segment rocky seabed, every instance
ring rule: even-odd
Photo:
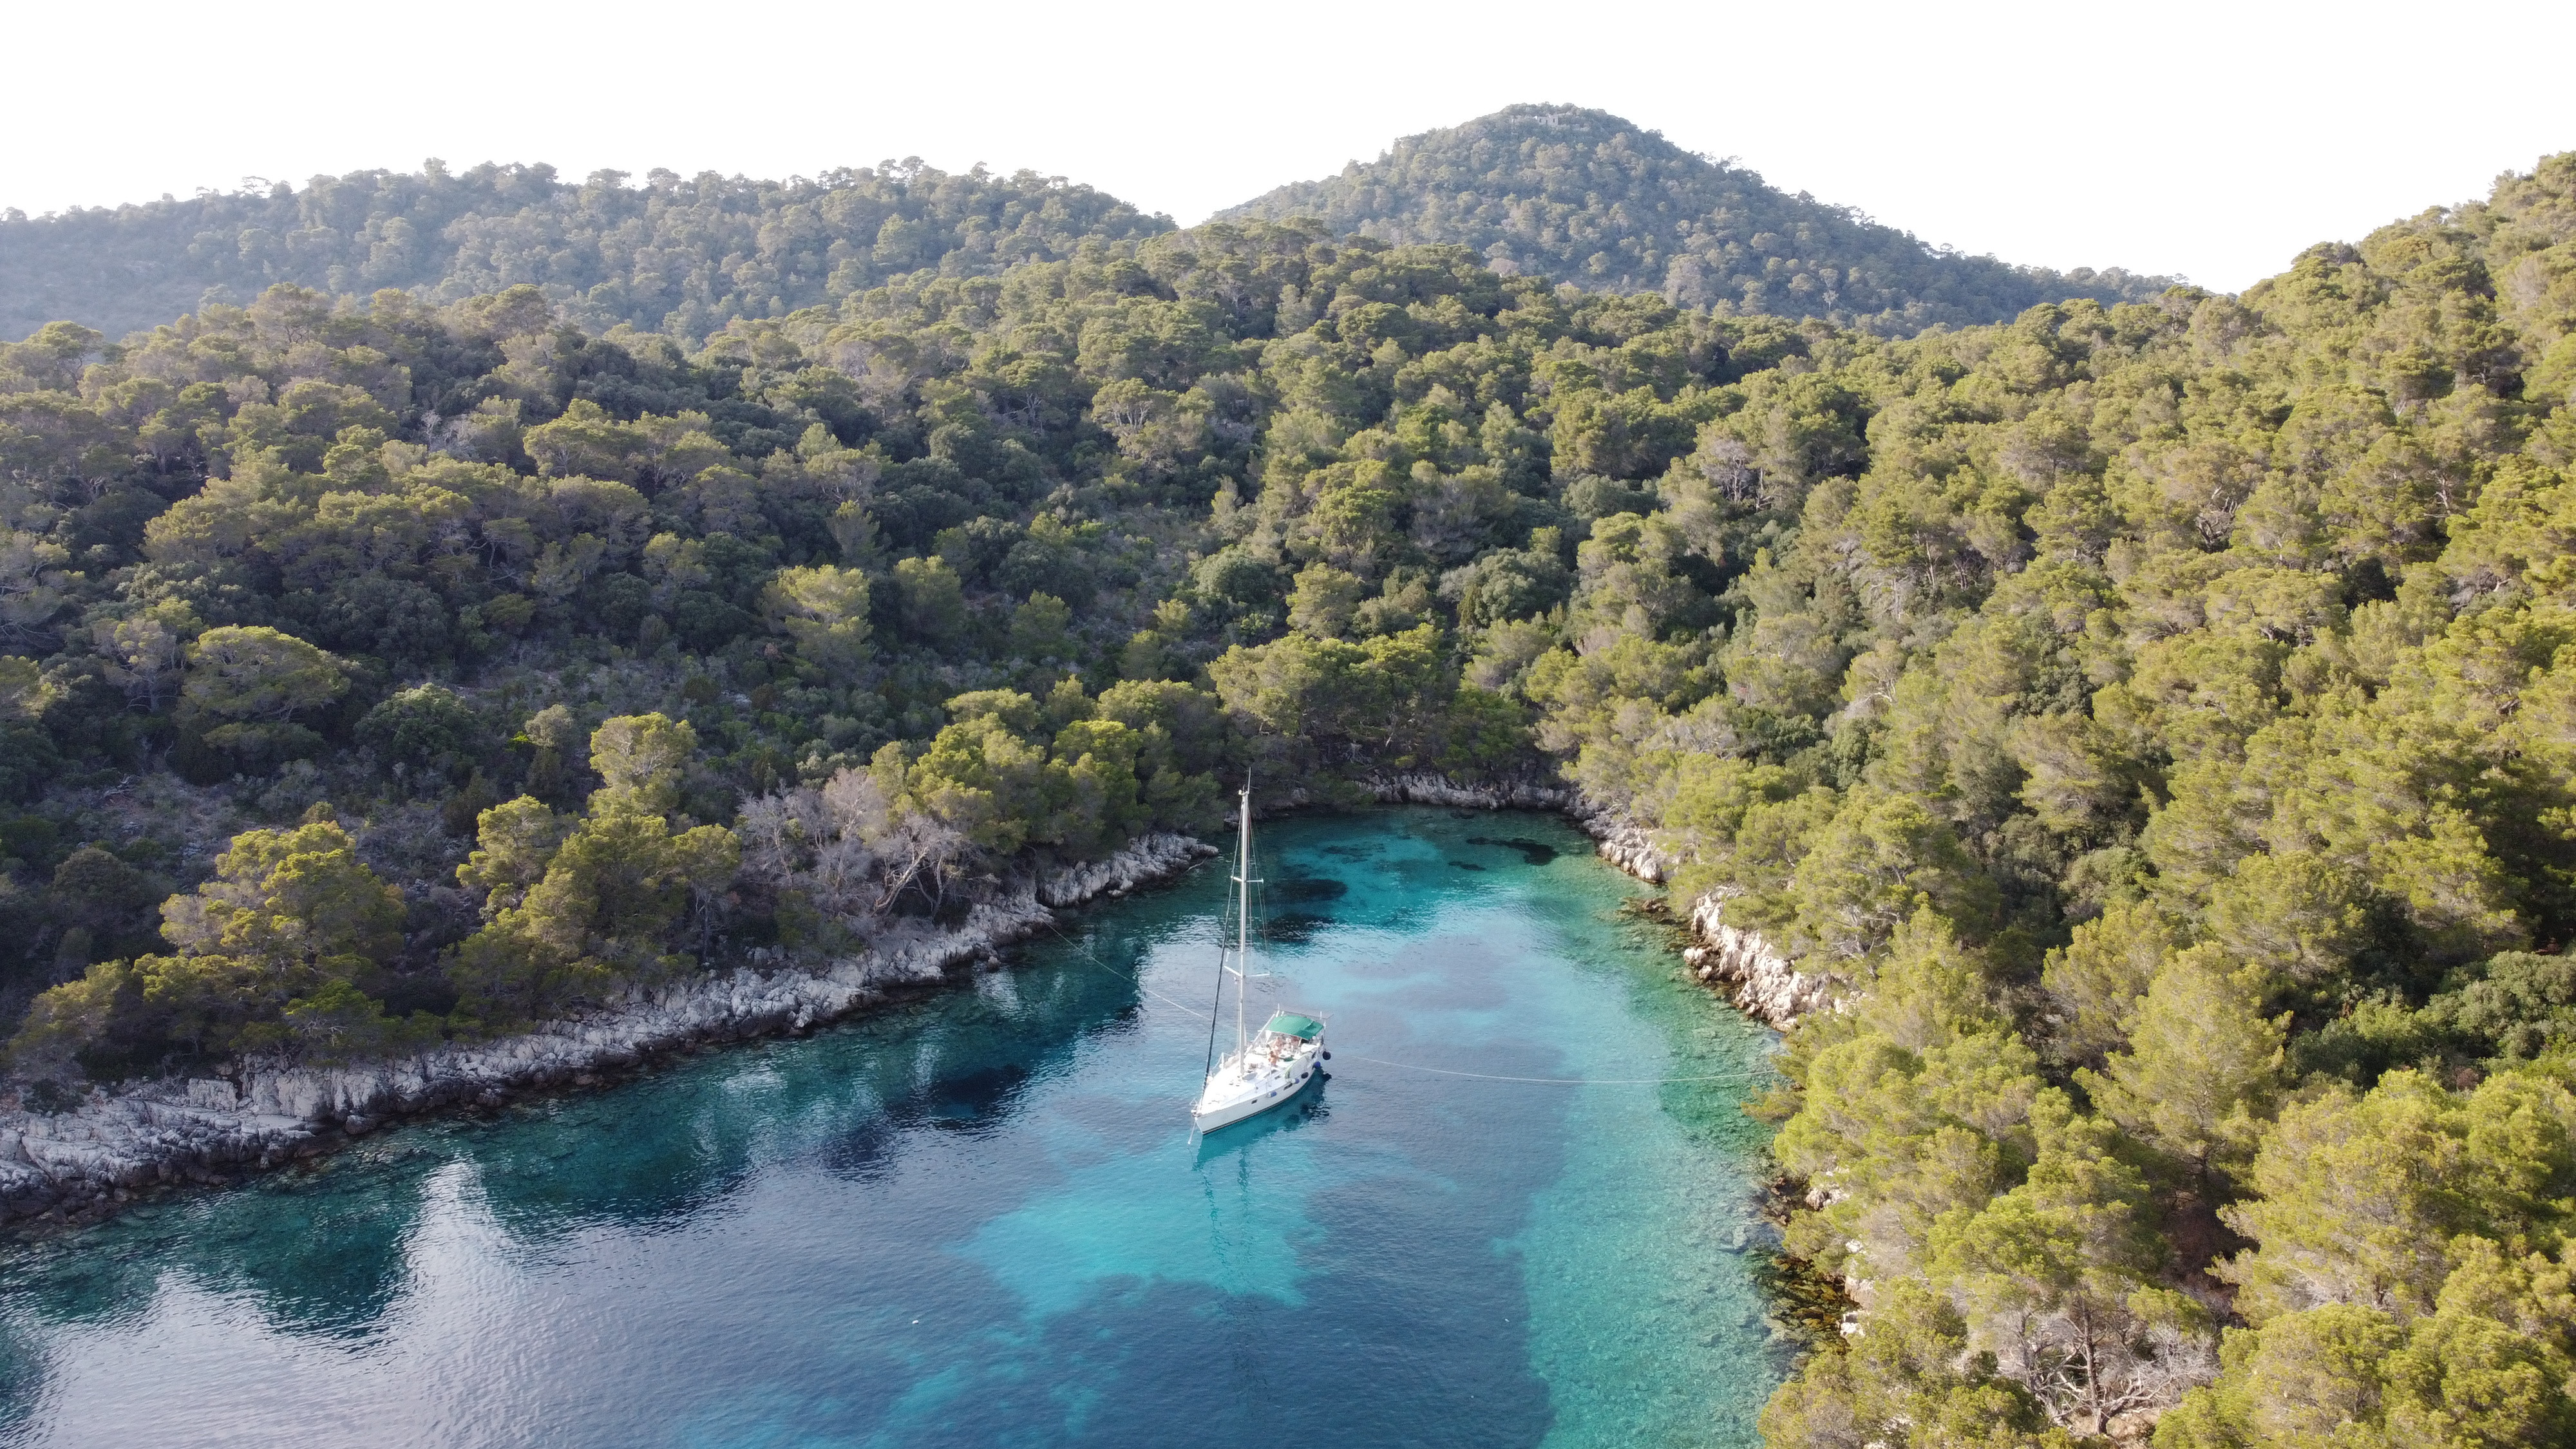
[[[1731,892],[1717,889],[1695,897],[1685,920],[1696,941],[1681,952],[1686,968],[1703,984],[1726,993],[1738,1010],[1784,1032],[1809,1013],[1836,1010],[1849,996],[1851,983],[1840,977],[1803,970],[1758,933],[1725,922],[1722,914]],[[1434,774],[1379,777],[1368,782],[1381,802],[1432,804],[1469,808],[1526,808],[1559,810],[1595,841],[1597,854],[1626,873],[1651,884],[1667,884],[1679,862],[1659,849],[1649,828],[1571,790],[1540,785],[1464,785]],[[1756,1220],[1738,1227],[1727,1250],[1778,1252],[1782,1238],[1776,1222]],[[1860,1332],[1860,1309],[1856,1302],[1842,1317],[1839,1330],[1846,1336]],[[1827,1205],[1832,1195],[1816,1187],[1807,1191],[1803,1205],[1813,1210]],[[1867,1282],[1855,1280],[1845,1291],[1855,1297],[1867,1291]],[[1785,1341],[1793,1336],[1774,1318],[1774,1337]],[[1790,1201],[1775,1197],[1771,1212],[1788,1209]]]
[[[1833,1009],[1847,984],[1835,977],[1802,970],[1757,933],[1724,923],[1722,913],[1728,893],[1714,890],[1694,899],[1687,920],[1699,943],[1684,948],[1684,961],[1699,981],[1726,991],[1739,1010],[1783,1031],[1810,1012]],[[1526,782],[1468,786],[1431,772],[1374,777],[1368,782],[1379,801],[1487,809],[1520,808],[1560,810],[1596,841],[1597,854],[1621,870],[1650,884],[1666,884],[1677,862],[1660,850],[1647,827],[1607,810],[1571,789]]]
[[[979,905],[954,929],[897,921],[876,937],[868,950],[811,971],[762,961],[641,991],[617,1002],[509,1038],[445,1045],[412,1058],[340,1067],[245,1067],[230,1079],[160,1080],[96,1093],[67,1112],[0,1112],[0,1220],[95,1220],[140,1194],[171,1183],[215,1183],[331,1150],[397,1117],[472,1106],[494,1107],[516,1094],[587,1083],[658,1054],[702,1044],[797,1032],[854,1013],[905,989],[926,986],[997,961],[997,951],[1053,925],[1053,911],[1168,879],[1216,851],[1188,836],[1156,833],[1103,861],[1062,870]]]

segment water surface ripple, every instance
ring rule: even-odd
[[[1278,1000],[1330,1014],[1333,1075],[1292,1107],[1195,1142],[1183,1114],[1201,1071],[1206,1024],[1181,1008],[1209,995],[1224,869],[1088,912],[1010,972],[805,1039],[717,1052],[612,1090],[388,1132],[312,1170],[170,1203],[0,1261],[0,1442],[13,1445],[628,1446],[1192,1445],[1287,1438],[1345,1446],[1739,1446],[1778,1372],[1745,1253],[1760,1132],[1736,1108],[1765,1085],[1769,1036],[1676,980],[1667,946],[1617,911],[1635,890],[1553,818],[1402,810],[1280,823],[1264,832]],[[1706,1083],[1564,1087],[1486,1082],[1361,1063],[1360,1056],[1505,1077],[1715,1077]]]

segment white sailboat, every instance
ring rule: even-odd
[[[1215,1061],[1215,1021],[1211,1021],[1210,1067],[1201,1095],[1190,1107],[1194,1126],[1204,1133],[1276,1108],[1294,1098],[1320,1070],[1325,1056],[1323,1019],[1312,1014],[1282,1010],[1270,1016],[1258,1033],[1249,1032],[1247,1013],[1251,868],[1250,792],[1248,781],[1241,795],[1238,855],[1233,882],[1238,886],[1237,939],[1230,952],[1221,950],[1218,989],[1221,998],[1225,975],[1233,975],[1237,991],[1237,1043],[1234,1052]]]

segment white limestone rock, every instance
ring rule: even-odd
[[[1685,948],[1684,960],[1700,980],[1725,987],[1738,1009],[1784,1031],[1800,1018],[1815,1011],[1835,1009],[1847,983],[1835,976],[1802,970],[1757,933],[1726,923],[1722,918],[1726,893],[1711,892],[1696,899],[1689,917],[1690,930],[1704,943]]]
[[[1488,785],[1461,783],[1441,774],[1426,771],[1373,776],[1364,783],[1380,803],[1440,805],[1455,808],[1499,810],[1507,808],[1567,810],[1575,801],[1574,791],[1523,780]]]
[[[1122,895],[1138,886],[1169,878],[1203,858],[1219,853],[1213,847],[1189,837],[1170,833],[1157,833],[1138,838],[1129,847],[1100,862],[1089,862],[1058,870],[1041,881],[1035,893],[1040,903],[1052,907],[1072,906],[1104,895]]]
[[[1657,847],[1648,831],[1637,823],[1600,816],[1581,822],[1589,833],[1595,835],[1597,853],[1619,869],[1649,884],[1666,884],[1676,862]]]

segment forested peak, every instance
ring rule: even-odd
[[[1598,180],[1689,187],[1707,172],[1740,171],[1731,161],[1713,162],[1674,145],[1661,135],[1601,110],[1567,105],[1517,104],[1457,126],[1400,138],[1376,163],[1349,162],[1337,177],[1286,185],[1226,213],[1285,215],[1303,209],[1337,222],[1386,216],[1402,192],[1463,181],[1474,185],[1503,180],[1530,195],[1581,203]]]
[[[1090,187],[1035,173],[945,172],[912,158],[781,181],[653,169],[641,179],[606,169],[573,183],[546,165],[482,165],[458,172],[433,159],[416,172],[365,171],[145,203],[39,217],[0,212],[0,335],[21,336],[48,321],[71,318],[116,337],[212,302],[244,303],[278,282],[358,296],[391,286],[439,303],[533,284],[581,325],[600,330],[622,323],[694,340],[738,317],[772,316],[837,300],[912,271],[987,274],[1023,261],[1068,258],[1083,240],[1133,241],[1172,227]]]
[[[1532,274],[1596,289],[1658,292],[1681,304],[1739,313],[1821,318],[1883,335],[1906,335],[1936,325],[2004,321],[2031,305],[2083,296],[2107,302],[2151,297],[2169,282],[2116,270],[2060,273],[1942,251],[1852,209],[1785,193],[1733,161],[1711,161],[1608,112],[1566,105],[1516,105],[1456,127],[1403,138],[1373,163],[1351,162],[1339,176],[1285,186],[1220,214],[1220,218],[1314,216],[1335,229],[1402,243],[1444,242],[1468,246],[1500,272]]]

